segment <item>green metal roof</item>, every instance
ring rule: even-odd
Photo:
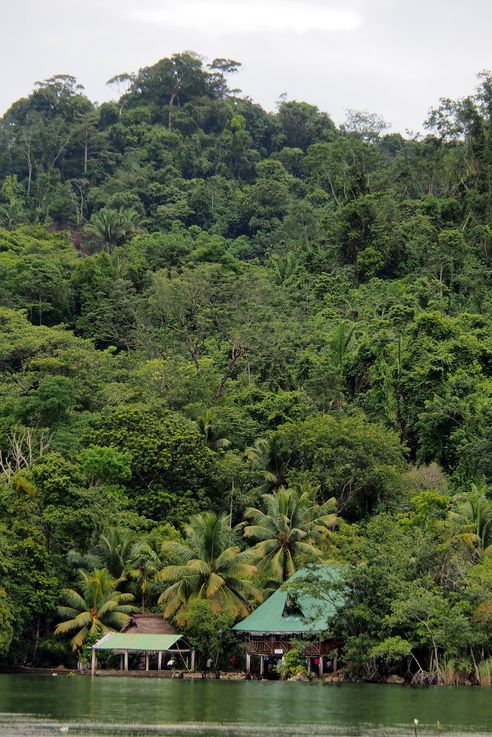
[[[151,634],[129,633],[109,633],[94,644],[94,649],[99,650],[118,650],[141,651],[161,651],[178,650],[185,651],[190,649],[189,645],[180,634]],[[179,640],[183,640],[184,647],[179,648],[175,645]]]
[[[331,583],[336,584],[342,579],[339,567],[329,564],[323,564],[300,569],[279,589],[273,593],[270,597],[246,618],[234,626],[234,631],[255,634],[313,634],[323,632],[329,628],[329,624],[336,614],[338,608],[343,602],[343,595],[341,591],[332,590],[329,585],[323,587],[323,592],[318,598],[302,594],[302,584]],[[292,599],[286,602],[290,592]]]

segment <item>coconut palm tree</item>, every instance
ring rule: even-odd
[[[150,583],[155,576],[159,568],[160,564],[159,556],[149,544],[144,542],[136,542],[131,551],[126,570],[128,577],[134,581],[140,592],[141,608],[143,614],[145,610],[145,597]]]
[[[304,563],[321,559],[330,537],[330,533],[337,521],[335,499],[331,499],[320,505],[315,500],[317,489],[307,484],[292,488],[280,487],[275,493],[262,495],[264,509],[249,508],[244,512],[247,522],[243,523],[244,537],[257,543],[249,551],[251,559],[257,563],[258,571],[268,573],[277,582],[284,582]]]
[[[89,572],[79,569],[79,583],[80,593],[73,589],[64,589],[62,593],[63,605],[58,606],[58,614],[67,621],[59,623],[55,629],[55,634],[59,635],[74,632],[71,642],[72,650],[77,651],[83,644],[89,635],[103,635],[109,631],[120,630],[127,625],[130,619],[130,614],[139,610],[131,604],[134,598],[132,594],[117,592],[116,587],[116,582],[107,569],[99,569]]]
[[[246,449],[245,454],[247,459],[262,479],[262,484],[258,487],[258,491],[268,491],[278,488],[281,484],[285,474],[289,461],[284,455],[277,440],[273,435],[268,437],[258,438],[253,445]]]
[[[125,576],[134,552],[135,540],[133,533],[128,530],[123,530],[116,528],[108,528],[102,533],[96,546],[95,551],[102,562],[116,580],[126,577]]]
[[[215,611],[228,611],[244,617],[249,611],[249,602],[260,598],[259,591],[250,580],[256,571],[256,567],[247,561],[248,553],[240,550],[235,532],[229,528],[229,518],[227,514],[217,515],[214,511],[193,515],[185,528],[186,538],[185,543],[170,541],[165,542],[162,547],[163,553],[179,561],[177,565],[166,566],[158,573],[158,578],[169,584],[158,600],[164,608],[164,616],[167,617],[185,608],[189,601],[194,598],[207,599]]]

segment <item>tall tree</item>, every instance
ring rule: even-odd
[[[121,630],[130,620],[130,614],[138,610],[131,603],[134,598],[132,594],[116,591],[116,581],[106,569],[99,569],[92,572],[87,572],[81,569],[79,573],[79,584],[80,592],[73,589],[63,589],[62,594],[63,604],[58,607],[58,614],[67,621],[58,624],[55,629],[56,635],[61,635],[75,632],[71,640],[71,646],[74,651],[79,650],[90,635],[102,635],[113,630]]]
[[[262,494],[263,509],[249,508],[245,511],[244,538],[257,542],[249,551],[252,560],[257,563],[258,570],[268,573],[274,579],[280,582],[286,581],[302,564],[321,559],[326,554],[332,530],[336,524],[336,503],[333,498],[320,505],[316,503],[316,488],[307,485],[296,488],[288,488],[282,487],[272,494]]]
[[[158,602],[164,607],[164,617],[169,616],[185,608],[188,603],[196,598],[207,599],[216,611],[227,611],[239,616],[245,616],[253,603],[259,599],[259,592],[251,580],[256,569],[248,560],[248,553],[239,549],[234,532],[229,528],[229,516],[225,514],[219,515],[212,512],[193,515],[185,529],[186,539],[184,543],[173,541],[165,542],[162,547],[163,554],[178,560],[177,564],[167,566],[160,571],[158,578],[166,583],[167,587],[160,597]]]

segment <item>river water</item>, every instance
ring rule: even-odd
[[[228,737],[234,735],[248,737],[392,737],[415,736],[413,719],[418,719],[417,736],[434,734],[453,735],[492,735],[492,688],[442,687],[416,688],[385,685],[263,682],[253,681],[184,681],[165,679],[90,677],[0,675],[0,737],[36,737],[52,735],[147,737],[154,734],[169,737]],[[435,725],[439,719],[442,731]]]

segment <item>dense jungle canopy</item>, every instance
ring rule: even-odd
[[[345,666],[353,677],[375,678],[392,671],[435,680],[476,679],[490,668],[492,619],[492,505],[489,496],[492,468],[492,75],[479,74],[477,90],[466,99],[437,101],[420,136],[393,134],[377,115],[351,110],[343,126],[309,103],[282,98],[273,114],[233,89],[240,63],[221,58],[206,66],[196,54],[182,53],[112,81],[119,98],[96,106],[73,77],[62,74],[37,83],[31,95],[14,103],[0,121],[0,658],[6,663],[70,663],[69,641],[52,633],[59,620],[91,608],[90,593],[99,581],[100,607],[109,598],[161,611],[164,606],[197,636],[209,622],[203,603],[232,623],[307,560],[332,559],[346,565],[347,604],[334,625],[345,644]],[[83,637],[105,625],[94,614]]]

